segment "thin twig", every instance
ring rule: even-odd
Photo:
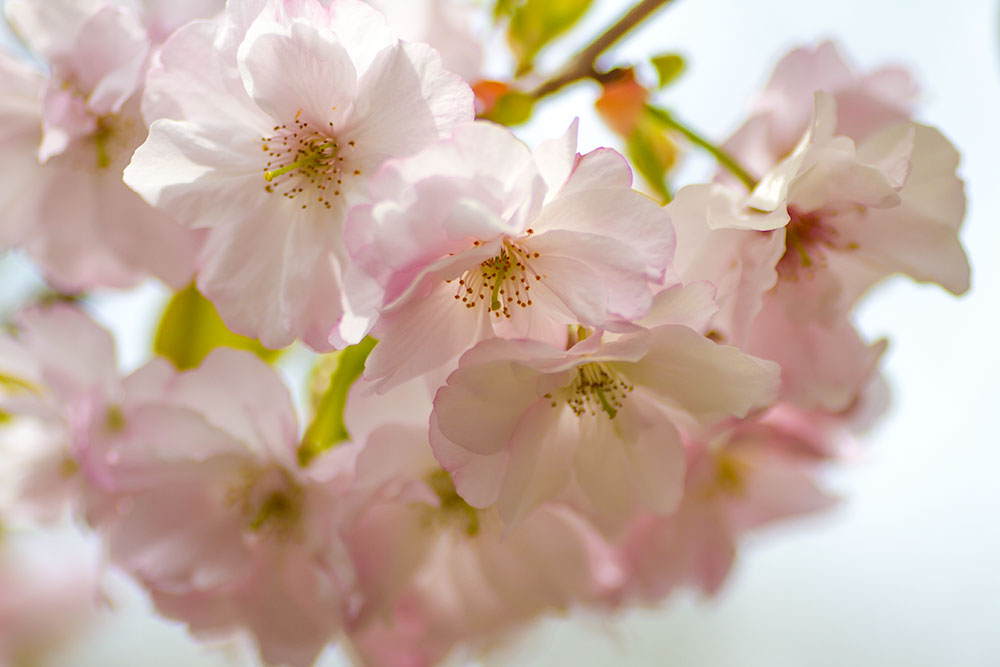
[[[741,165],[731,156],[719,147],[704,138],[696,132],[676,119],[666,110],[650,105],[646,105],[647,110],[661,122],[683,135],[692,143],[704,150],[714,157],[716,161],[741,181],[751,191],[757,187],[757,180]]]
[[[590,78],[599,79],[600,77],[595,67],[597,58],[624,36],[653,13],[673,0],[642,0],[602,34],[583,49],[559,72],[541,84],[529,93],[535,100],[548,96],[577,81]]]

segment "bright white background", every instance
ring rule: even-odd
[[[739,124],[751,96],[763,85],[776,59],[796,45],[834,37],[852,61],[865,70],[891,61],[909,66],[923,86],[920,120],[940,127],[961,150],[970,208],[963,234],[973,265],[973,292],[958,300],[937,289],[893,280],[868,299],[857,315],[860,327],[871,338],[889,336],[891,343],[884,367],[895,395],[891,412],[869,439],[866,451],[831,480],[845,498],[840,507],[824,517],[772,529],[747,544],[734,574],[717,600],[674,599],[659,609],[634,611],[615,619],[577,618],[547,621],[525,641],[490,660],[501,665],[760,667],[994,667],[1000,664],[1000,358],[997,341],[1000,318],[1000,49],[997,44],[998,8],[992,0],[752,0],[678,0],[608,57],[613,65],[667,50],[687,55],[690,70],[663,98],[679,115],[711,137],[721,139]],[[106,622],[95,639],[57,664],[96,667],[225,664],[221,654],[205,655],[187,641],[179,628],[135,612]],[[539,120],[522,134],[530,143],[561,132],[574,114],[581,116],[581,150],[613,142],[591,111],[595,91],[583,84],[540,108]],[[96,304],[104,318],[140,322],[157,308],[161,292],[150,287],[141,298],[100,298]],[[601,0],[578,40],[584,41],[632,4],[619,0]],[[149,330],[125,325],[122,352],[130,366],[140,361]],[[18,269],[7,259],[0,263],[0,277],[8,294]],[[701,175],[706,165],[695,159],[688,172]]]

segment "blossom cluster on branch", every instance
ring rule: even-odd
[[[763,524],[824,509],[834,502],[817,477],[885,407],[878,363],[887,343],[865,341],[851,322],[853,308],[877,282],[900,273],[960,295],[969,287],[969,265],[958,237],[965,205],[957,152],[939,131],[911,120],[915,83],[899,68],[857,74],[829,43],[785,55],[743,126],[717,147],[655,105],[639,71],[585,72],[603,85],[597,106],[660,201],[635,189],[630,161],[611,147],[578,153],[577,122],[532,149],[501,123],[513,104],[552,94],[572,77],[531,88],[530,59],[540,46],[514,30],[539,3],[497,3],[497,20],[509,22],[520,79],[486,82],[473,10],[444,0],[362,2],[358,0],[6,0],[6,16],[46,68],[0,53],[0,148],[11,166],[0,185],[0,245],[26,253],[62,298],[24,306],[0,346],[0,583],[0,664],[26,660],[100,598],[96,565],[53,591],[46,560],[11,557],[19,525],[50,525],[71,516],[99,538],[103,562],[139,581],[159,611],[203,638],[250,634],[265,664],[307,666],[331,643],[342,642],[361,664],[419,666],[486,649],[544,613],[582,607],[604,611],[661,601],[680,586],[714,593],[726,579],[741,536]],[[159,356],[129,375],[118,372],[114,340],[74,300],[88,289],[133,286],[152,275],[179,291],[160,328],[183,346],[204,333],[194,312],[220,316],[224,334],[191,359],[158,342]],[[318,353],[313,403],[302,420],[270,352],[300,341]],[[686,143],[708,150],[721,164],[715,180],[669,191],[673,154]]]

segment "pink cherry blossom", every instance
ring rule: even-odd
[[[391,0],[365,0],[384,14],[390,27],[404,40],[427,43],[440,53],[445,68],[471,82],[480,78],[484,57],[481,36],[474,32],[475,14],[474,7],[456,0],[410,0],[406,2]]]
[[[51,664],[51,658],[65,645],[85,632],[96,618],[100,602],[98,583],[100,572],[98,543],[73,533],[48,533],[16,529],[4,530],[0,527],[0,610],[0,664],[7,666]]]
[[[17,314],[15,336],[0,336],[0,411],[13,416],[0,435],[0,512],[9,515],[51,521],[62,516],[70,505],[81,500],[89,485],[85,475],[80,474],[80,438],[95,420],[94,428],[113,428],[122,417],[118,404],[123,390],[116,368],[114,343],[110,335],[74,306],[57,305],[29,307]]]
[[[675,423],[713,423],[732,415],[743,416],[772,402],[778,381],[777,367],[729,347],[717,345],[682,324],[664,323],[603,341],[600,332],[562,348],[535,341],[494,339],[482,342],[463,356],[459,368],[437,395],[431,422],[431,442],[437,460],[453,475],[458,493],[474,508],[496,505],[501,519],[510,524],[529,514],[535,505],[564,491],[572,476],[599,515],[621,519],[641,507],[662,515],[675,509],[683,488],[684,452]]]
[[[442,70],[439,57],[427,46],[396,41],[379,14],[358,0],[335,0],[327,10],[317,0],[271,1],[245,4],[231,3],[219,23],[194,23],[179,31],[165,46],[149,78],[144,110],[151,132],[125,172],[125,181],[156,207],[191,227],[210,229],[197,284],[233,330],[260,338],[269,347],[283,347],[299,337],[317,349],[329,348],[328,336],[341,317],[342,223],[348,207],[365,196],[365,182],[385,159],[411,154],[435,140],[457,122],[472,119],[472,92],[458,77]]]
[[[774,293],[764,295],[762,309],[750,328],[744,349],[779,364],[782,369],[782,397],[807,410],[818,409],[836,412],[848,410],[877,375],[879,362],[888,344],[884,339],[871,343],[864,341],[848,317],[843,316],[822,320],[795,317]]]
[[[838,111],[835,127],[836,134],[846,136],[859,143],[889,126],[909,120],[918,89],[908,71],[900,67],[884,67],[864,75],[859,74],[845,61],[834,43],[824,42],[814,47],[802,47],[792,51],[779,61],[765,89],[753,103],[750,118],[722,146],[755,174],[764,174],[794,149],[801,136],[808,128],[813,108],[813,94],[818,91],[825,91],[834,97]]]
[[[830,411],[847,408],[870,379],[883,346],[862,344],[847,318],[859,298],[873,285],[893,272],[905,273],[920,281],[934,281],[956,294],[969,287],[969,263],[957,235],[965,209],[961,181],[954,175],[958,156],[938,131],[911,123],[890,126],[856,147],[849,138],[832,134],[837,112],[832,96],[817,92],[813,123],[793,153],[771,170],[749,196],[727,185],[697,185],[682,189],[669,207],[678,232],[677,270],[684,279],[710,280],[719,290],[720,313],[709,325],[720,338],[745,347],[748,352],[781,362],[785,381],[784,396],[807,409],[821,405]]]
[[[667,517],[648,515],[636,519],[622,543],[623,559],[629,569],[629,592],[648,602],[657,602],[678,586],[691,585],[713,595],[723,583],[735,556],[738,538],[763,524],[827,509],[834,501],[816,482],[817,467],[832,454],[839,436],[835,424],[823,414],[811,415],[780,404],[761,417],[704,433],[703,437],[687,441],[689,461],[683,500],[675,513]]]
[[[611,548],[587,522],[564,506],[547,504],[517,526],[505,531],[495,511],[474,509],[458,496],[448,476],[434,461],[423,430],[389,423],[373,432],[357,459],[357,480],[351,501],[358,503],[355,520],[346,535],[365,602],[349,636],[365,663],[382,667],[436,665],[454,650],[458,656],[497,641],[539,615],[586,603],[597,604],[620,584],[620,570]]]
[[[197,633],[212,635],[244,628],[255,635],[265,662],[307,666],[336,634],[348,610],[348,590],[351,574],[336,534],[337,496],[352,474],[352,451],[335,450],[303,470],[296,459],[299,436],[289,394],[274,370],[247,352],[218,348],[196,370],[178,374],[166,372],[160,363],[137,372],[144,376],[122,429],[93,445],[91,470],[102,470],[101,481],[113,500],[91,514],[91,520],[105,533],[112,560],[136,577],[149,591],[161,612],[184,621]]]
[[[611,322],[646,316],[652,304],[652,286],[664,281],[673,253],[673,231],[668,217],[653,201],[631,189],[631,172],[622,156],[605,148],[580,157],[576,153],[575,124],[562,139],[545,143],[533,154],[507,130],[484,122],[456,129],[454,136],[409,159],[389,163],[371,182],[374,204],[355,207],[348,222],[346,241],[354,263],[348,278],[358,312],[379,317],[373,332],[380,341],[366,365],[366,378],[379,380],[382,389],[433,369],[451,370],[457,357],[480,340],[495,336],[538,339],[561,345],[568,325],[604,326]]]
[[[202,235],[183,229],[161,213],[152,209],[121,182],[122,169],[146,133],[138,111],[143,79],[151,48],[150,37],[136,12],[107,2],[74,3],[67,0],[13,0],[5,5],[9,19],[51,68],[47,78],[0,54],[0,76],[4,81],[5,101],[0,107],[0,145],[10,164],[16,164],[0,189],[0,204],[5,211],[0,240],[4,245],[21,247],[40,265],[47,278],[61,290],[74,291],[102,285],[120,287],[133,285],[150,272],[176,288],[190,281]]]

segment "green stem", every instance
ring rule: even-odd
[[[686,137],[690,142],[710,154],[718,163],[735,176],[751,191],[757,187],[757,180],[741,165],[731,156],[719,147],[706,139],[692,129],[682,123],[665,110],[651,105],[646,105],[647,112],[654,116],[659,121]]]

